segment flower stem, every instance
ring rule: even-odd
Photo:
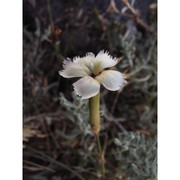
[[[99,134],[96,134],[96,138],[97,142],[99,155],[101,160],[101,166],[102,176],[105,177],[105,166],[104,153],[102,150],[100,142]]]
[[[102,150],[100,142],[99,133],[101,128],[100,123],[100,111],[99,113],[100,109],[100,91],[97,95],[89,99],[89,111],[90,119],[90,123],[92,130],[93,133],[95,134],[97,142],[99,156],[101,161],[101,167],[102,175],[104,178],[105,174],[105,167],[104,152]]]
[[[100,141],[99,134],[97,134],[96,137],[98,147],[98,151],[101,156],[102,151]]]

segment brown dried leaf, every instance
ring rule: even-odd
[[[34,137],[35,136],[39,138],[43,138],[47,136],[46,135],[41,133],[40,131],[35,129],[31,126],[29,125],[27,125],[23,127],[23,141],[28,142],[30,138]]]
[[[26,126],[24,127],[23,128],[23,141],[29,142],[28,141],[30,140],[28,139],[32,137],[36,134],[36,130],[32,129],[32,127],[30,126]]]

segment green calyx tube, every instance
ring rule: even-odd
[[[100,123],[100,92],[95,96],[90,98],[89,101],[89,109],[90,123],[92,131],[94,134],[98,134],[101,128]]]

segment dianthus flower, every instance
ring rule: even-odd
[[[116,70],[112,69],[118,62],[118,59],[111,57],[108,52],[100,51],[96,56],[92,53],[88,53],[83,57],[75,57],[72,61],[69,58],[63,61],[63,70],[58,73],[65,78],[71,78],[80,77],[80,79],[73,84],[75,92],[83,98],[81,99],[89,99],[89,120],[91,127],[92,132],[96,135],[99,156],[101,160],[102,168],[102,175],[105,176],[105,162],[104,153],[102,150],[100,142],[99,133],[101,129],[100,112],[100,83],[107,89],[112,91],[121,90],[127,82],[125,79],[124,74]]]
[[[63,63],[63,70],[58,73],[65,78],[70,78],[81,77],[81,79],[80,79],[73,84],[75,92],[84,99],[87,99],[97,95],[99,93],[100,89],[100,84],[101,84],[107,89],[111,91],[114,91],[122,89],[127,82],[125,79],[124,74],[120,72],[113,69],[111,68],[113,67],[118,63],[118,59],[111,57],[107,51],[105,53],[102,49],[96,56],[92,53],[87,53],[86,56],[82,57],[76,57],[71,61],[68,57]]]

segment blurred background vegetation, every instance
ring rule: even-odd
[[[157,35],[156,37],[157,4],[156,0],[87,0],[24,0],[23,3],[23,142],[23,154],[24,180],[49,180],[84,179],[88,180],[101,179],[101,171],[97,161],[97,151],[96,140],[90,129],[88,122],[88,103],[85,99],[84,102],[74,95],[72,84],[76,79],[65,79],[59,76],[58,71],[62,69],[62,62],[67,57],[71,58],[78,55],[83,57],[86,52],[98,53],[101,49],[108,50],[113,57],[123,57],[123,59],[116,67],[119,71],[128,73],[128,84],[122,92],[112,92],[105,90],[102,86],[101,101],[102,129],[100,135],[101,140],[105,153],[106,167],[107,171],[106,180],[156,180],[156,149],[157,143],[156,141],[157,131]]]

